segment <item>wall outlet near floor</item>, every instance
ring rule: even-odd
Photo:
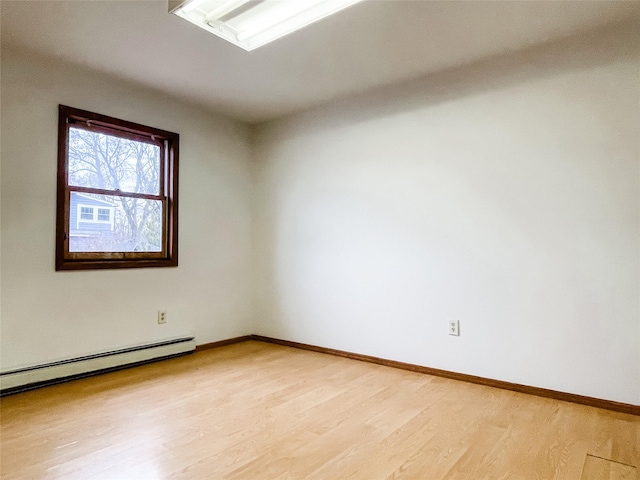
[[[166,324],[167,320],[167,312],[163,310],[159,310],[158,313],[158,318],[157,320],[158,324]]]
[[[459,336],[460,335],[459,330],[459,320],[450,320],[449,323],[449,335],[455,336]]]

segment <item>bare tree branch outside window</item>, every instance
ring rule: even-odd
[[[69,185],[138,193],[159,194],[160,148],[156,145],[126,139],[76,128],[70,128],[69,137]],[[161,202],[151,200],[122,196],[118,197],[94,194],[89,194],[100,200],[112,202],[118,206],[115,212],[115,230],[112,238],[94,238],[80,237],[69,246],[72,251],[160,251],[162,238]]]

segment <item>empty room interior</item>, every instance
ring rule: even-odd
[[[5,479],[472,479],[640,479],[640,1],[530,1],[328,0],[313,6],[311,0],[1,1],[1,138],[0,478]]]

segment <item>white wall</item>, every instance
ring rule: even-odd
[[[2,370],[107,350],[189,334],[195,335],[199,344],[251,333],[252,323],[250,274],[251,234],[251,168],[247,127],[177,102],[159,93],[141,89],[100,74],[32,55],[3,49],[1,74],[2,236],[1,268],[2,274]],[[60,103],[180,133],[179,222],[179,268],[54,272],[57,133],[57,107]],[[157,309],[167,309],[168,324],[157,325]]]
[[[255,155],[257,177],[256,206],[257,301],[257,333],[307,343],[502,380],[640,405],[640,333],[639,90],[638,31],[632,26],[567,40],[550,46],[481,63],[330,105],[258,128]],[[461,319],[461,337],[447,336],[447,320]]]

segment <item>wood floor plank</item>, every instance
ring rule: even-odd
[[[632,465],[638,465],[639,460],[638,455],[638,445],[640,440],[638,437],[638,425],[640,421],[637,417],[622,415],[612,411],[609,415],[599,415],[594,421],[595,426],[593,432],[589,453],[594,456],[609,459],[620,463]]]
[[[425,395],[424,406],[419,414],[412,417],[404,424],[381,440],[377,438],[370,438],[365,441],[352,442],[350,446],[333,459],[311,474],[309,478],[319,479],[330,478],[359,479],[385,479],[398,467],[404,462],[408,452],[416,450],[434,436],[439,422],[443,420],[442,409],[443,404],[438,401],[445,392],[436,393],[431,388],[429,394]]]
[[[636,478],[638,461],[638,417],[338,357],[249,340],[183,357],[0,398],[0,476],[3,480],[62,479],[66,480],[123,479],[159,480],[172,479],[352,479],[365,480],[400,479],[557,479],[578,480]]]
[[[588,455],[586,460],[581,480],[637,480],[637,469],[633,466],[621,464],[613,461]]]

